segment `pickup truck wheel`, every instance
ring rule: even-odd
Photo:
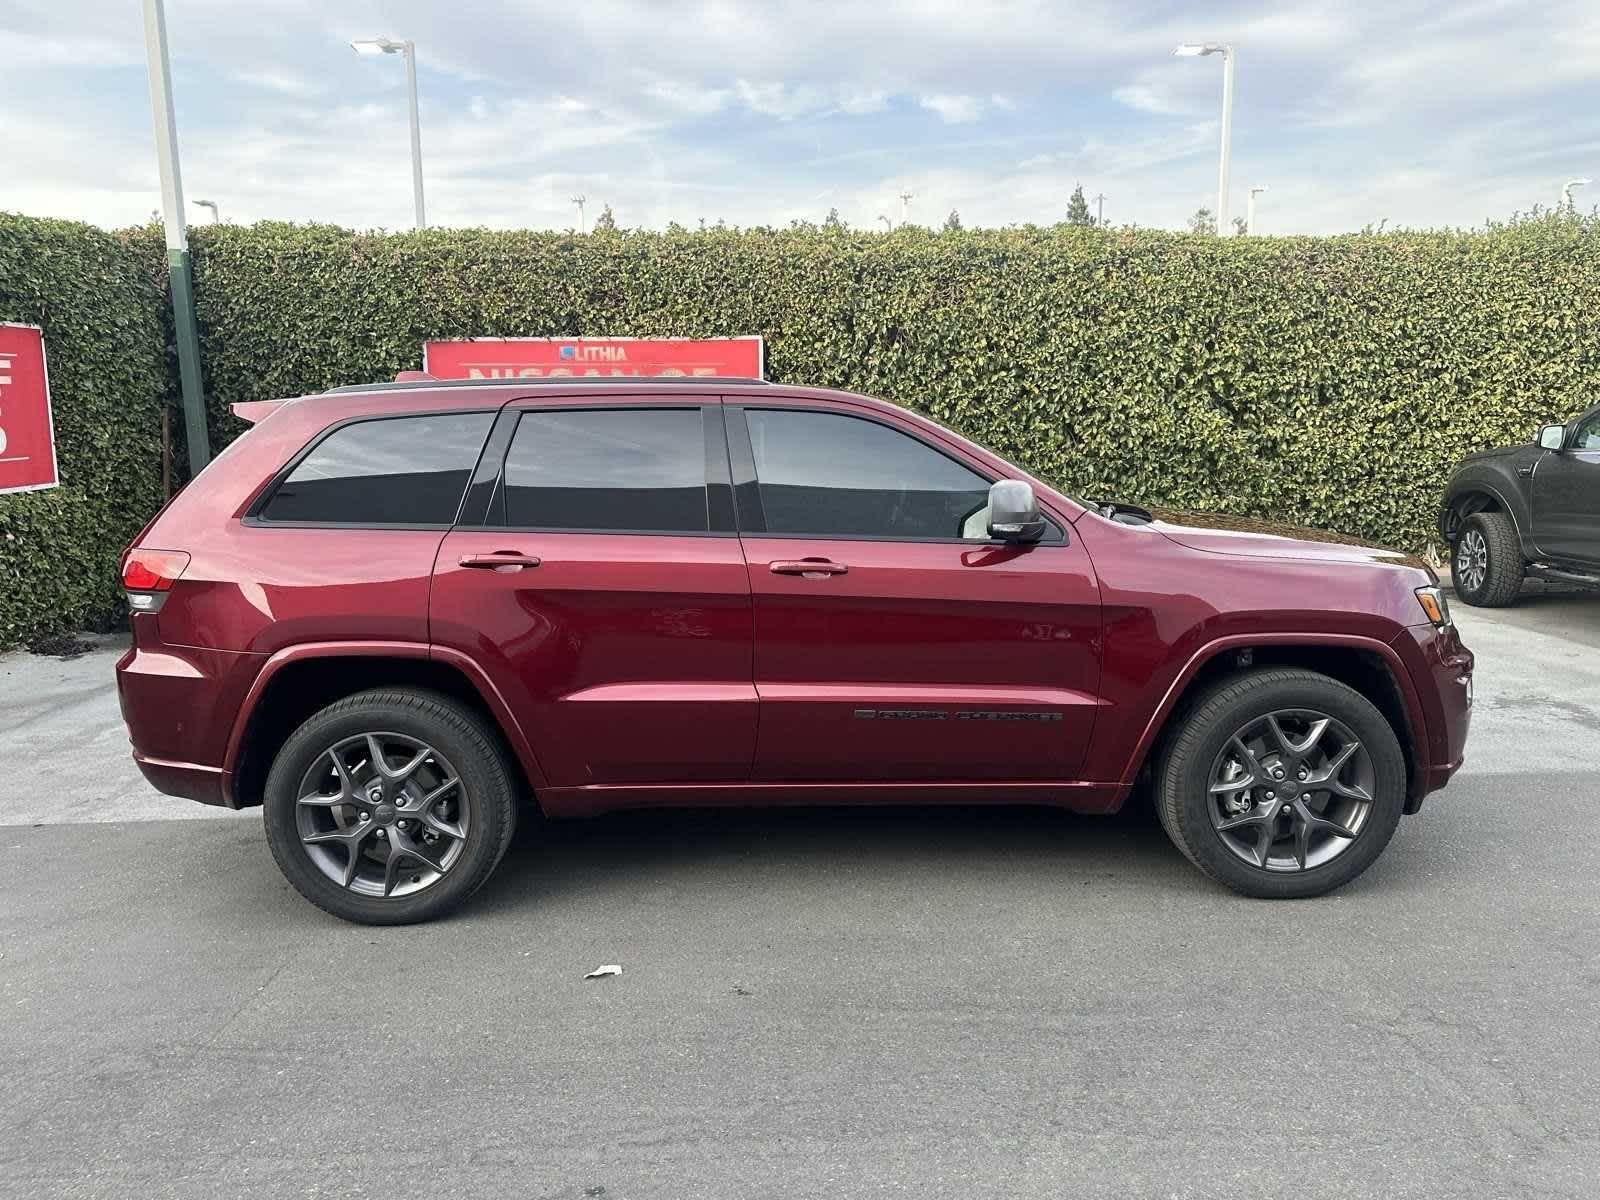
[[[508,847],[514,827],[515,788],[497,738],[478,716],[443,695],[409,688],[353,694],[315,713],[288,738],[270,768],[264,796],[264,821],[269,845],[285,877],[307,899],[337,917],[365,924],[401,924],[433,919],[462,902],[486,880]]]
[[[1508,515],[1499,511],[1486,511],[1473,514],[1466,519],[1456,540],[1452,556],[1452,578],[1456,594],[1469,605],[1484,607],[1495,607],[1509,604],[1518,594],[1526,572],[1516,529]]]
[[[1387,720],[1371,702],[1347,685],[1312,671],[1286,668],[1260,670],[1230,677],[1200,695],[1187,709],[1157,768],[1157,812],[1176,846],[1208,875],[1243,895],[1271,898],[1319,896],[1352,880],[1374,862],[1394,833],[1405,803],[1406,773],[1400,745]]]

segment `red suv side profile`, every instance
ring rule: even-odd
[[[1432,572],[1411,558],[1325,535],[1232,519],[1184,518],[1071,498],[928,419],[874,398],[752,381],[616,379],[374,384],[235,409],[255,423],[147,525],[123,559],[134,641],[116,671],[137,765],[159,790],[230,808],[263,805],[267,840],[284,874],[312,903],[353,922],[400,923],[432,918],[469,897],[504,855],[521,804],[555,817],[659,805],[962,801],[1040,802],[1094,814],[1117,810],[1144,779],[1171,840],[1207,875],[1248,896],[1319,895],[1358,876],[1383,850],[1400,820],[1460,767],[1469,719],[1473,657],[1460,642]]]

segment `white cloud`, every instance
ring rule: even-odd
[[[983,113],[983,101],[978,97],[962,94],[934,93],[918,97],[922,108],[935,112],[946,123],[956,124],[976,122]]]
[[[732,93],[728,88],[708,88],[682,81],[663,79],[650,83],[646,89],[646,96],[683,113],[698,116],[705,116],[716,112],[725,106]]]

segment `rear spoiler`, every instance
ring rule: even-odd
[[[293,401],[286,399],[236,402],[229,407],[234,416],[247,423],[254,425],[265,419],[283,405]],[[395,374],[394,383],[435,382],[435,377],[418,370],[401,370]]]
[[[233,403],[229,408],[234,416],[252,425],[256,424],[290,401],[281,399]]]

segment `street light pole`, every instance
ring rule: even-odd
[[[913,194],[907,191],[899,194],[899,198],[901,202],[901,215],[900,222],[903,227],[907,222],[909,201],[913,198]]]
[[[212,215],[212,224],[216,224],[220,222],[220,216],[218,204],[211,200],[201,199],[197,199],[190,202],[193,206],[209,209]]]
[[[1248,190],[1246,222],[1246,233],[1253,236],[1255,232],[1255,210],[1257,194],[1269,190],[1264,186],[1253,186]]]
[[[586,195],[579,195],[572,198],[572,202],[577,208],[580,221],[580,234],[585,233],[584,206],[586,202]],[[701,224],[703,229],[704,223],[703,218]]]
[[[399,40],[384,37],[372,39],[361,39],[350,42],[351,46],[358,54],[369,55],[401,53],[405,66],[408,95],[415,220],[415,228],[421,229],[426,227],[420,136],[420,126],[414,43],[410,39]]]
[[[210,453],[190,259],[188,249],[175,119],[171,98],[171,85],[163,0],[144,0],[144,22],[149,78],[167,250],[169,278],[173,302],[174,327],[190,474],[196,473],[210,461]]]
[[[1188,57],[1222,54],[1223,60],[1223,85],[1220,145],[1219,180],[1216,224],[1218,235],[1222,234],[1227,226],[1229,203],[1229,181],[1231,146],[1231,119],[1234,73],[1234,51],[1231,45],[1219,43],[1186,43],[1178,46],[1173,52],[1175,56]]]
[[[1095,197],[1097,205],[1097,210],[1096,223],[1098,227],[1104,227],[1103,206],[1106,196],[1102,192]]]
[[[1593,181],[1587,178],[1569,180],[1562,187],[1562,207],[1568,209],[1573,207],[1572,191],[1575,188],[1587,185]]]

